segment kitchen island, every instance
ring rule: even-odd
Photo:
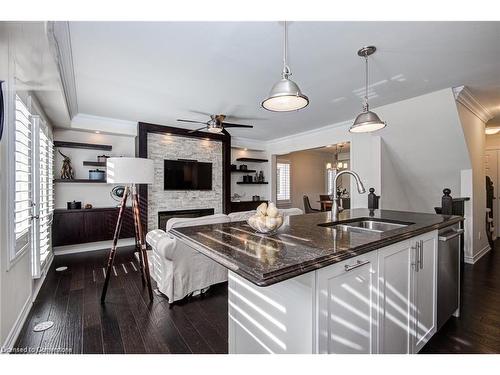
[[[338,221],[332,223],[331,212],[286,217],[284,224],[274,236],[258,235],[244,222],[205,225],[172,229],[171,233],[197,250],[229,269],[229,353],[417,353],[436,331],[437,277],[437,229],[460,222],[462,217],[382,210],[353,209],[342,212]]]

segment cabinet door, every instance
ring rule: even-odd
[[[415,240],[420,242],[419,259],[418,270],[415,271],[414,302],[416,315],[415,334],[415,346],[414,351],[418,352],[436,331],[437,317],[437,232],[431,232],[415,238]]]
[[[84,211],[80,212],[66,212],[60,213],[58,212],[54,213],[53,223],[52,238],[53,246],[60,246],[76,244],[86,242],[86,238],[84,226]]]
[[[375,251],[329,267],[324,268],[317,271],[317,285],[318,349],[318,353],[376,353],[376,347],[376,266],[377,256]]]
[[[403,241],[379,250],[378,259],[378,304],[379,312],[378,325],[379,331],[378,336],[378,353],[409,353],[411,348],[413,327],[413,323],[410,317],[412,302],[412,261],[414,257],[414,252],[410,246],[410,241]]]

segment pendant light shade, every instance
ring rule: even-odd
[[[386,126],[386,123],[381,120],[380,119],[377,114],[371,111],[367,110],[366,112],[363,112],[357,116],[353,124],[350,128],[349,131],[353,133],[358,133],[371,132],[382,129]]]
[[[358,56],[365,58],[365,66],[366,70],[365,81],[365,95],[364,99],[363,112],[358,115],[353,123],[350,128],[349,131],[353,133],[364,133],[376,131],[381,129],[386,126],[386,122],[382,121],[377,114],[369,110],[368,99],[368,56],[372,55],[376,51],[376,47],[371,46],[361,48],[358,52]]]
[[[292,74],[287,64],[287,24],[285,20],[284,25],[283,59],[282,79],[275,84],[273,86],[267,98],[261,103],[262,107],[269,111],[282,112],[292,111],[301,109],[305,107],[309,104],[309,100],[307,96],[303,94],[297,84],[288,77]]]

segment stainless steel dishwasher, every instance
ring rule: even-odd
[[[437,303],[437,329],[440,329],[452,315],[459,316],[460,296],[460,244],[464,230],[460,228],[460,224],[458,223],[446,227],[439,230],[438,235],[439,244],[438,249],[438,280]]]

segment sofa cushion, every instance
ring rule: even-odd
[[[170,231],[170,229],[178,227],[185,227],[201,225],[210,224],[222,223],[231,222],[228,216],[224,214],[215,214],[211,215],[193,218],[172,218],[167,221],[166,228],[166,232]]]

